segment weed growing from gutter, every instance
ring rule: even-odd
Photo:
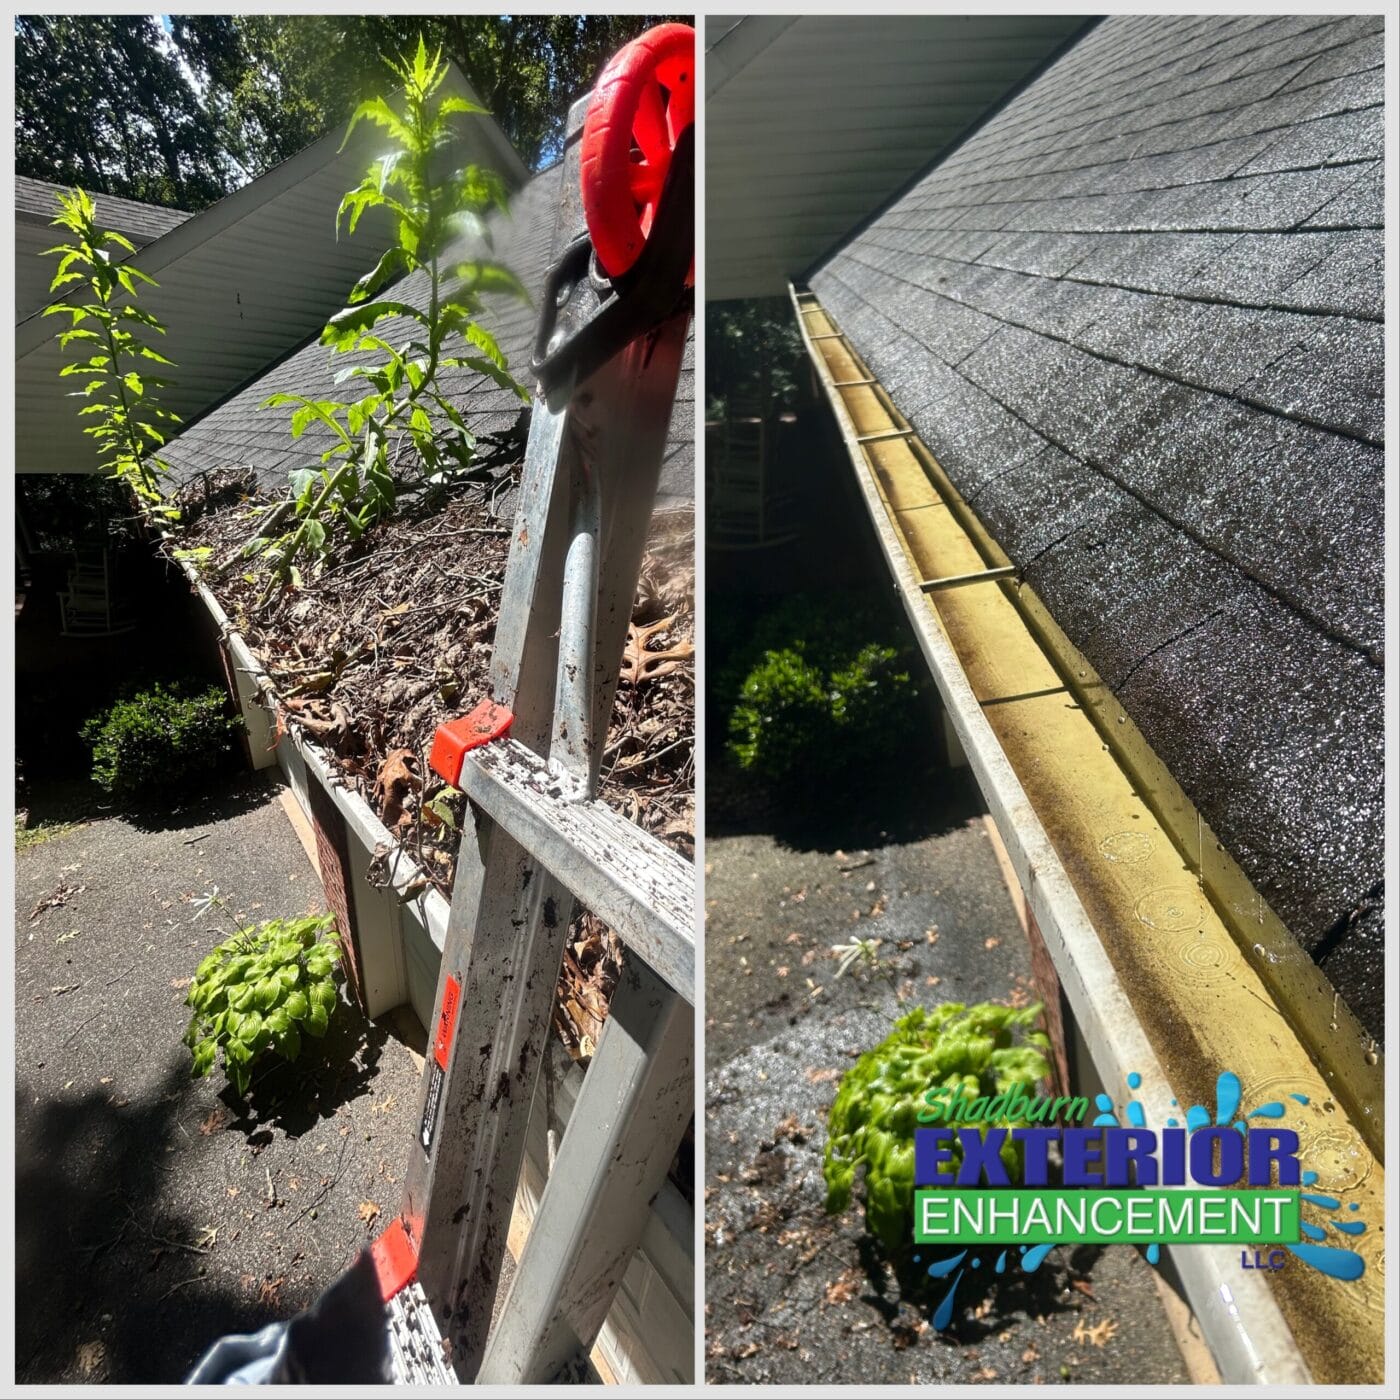
[[[166,520],[178,519],[178,510],[165,503],[158,482],[169,466],[158,454],[166,439],[166,425],[179,424],[179,416],[159,406],[157,391],[168,386],[168,381],[149,373],[142,361],[173,367],[172,362],[143,342],[143,332],[166,333],[157,317],[135,305],[138,283],[157,285],[149,275],[113,257],[113,248],[135,253],[135,246],[121,234],[98,225],[94,203],[86,192],[77,188],[57,195],[59,213],[52,224],[70,230],[75,240],[46,250],[44,255],[61,257],[49,289],[54,294],[73,284],[87,283],[88,300],[64,300],[47,307],[42,315],[68,315],[70,324],[56,336],[61,349],[80,342],[88,358],[64,365],[61,377],[87,376],[85,385],[71,394],[91,401],[77,413],[95,420],[82,431],[94,439],[104,468],[131,489],[144,514]]]
[[[484,293],[504,293],[529,301],[524,288],[510,271],[493,261],[467,260],[446,267],[444,253],[453,240],[469,234],[490,247],[485,215],[506,208],[506,187],[495,173],[472,164],[442,174],[443,154],[455,140],[451,117],[485,111],[463,97],[438,94],[450,70],[440,51],[430,58],[421,37],[413,59],[386,60],[403,85],[399,110],[382,96],[363,102],[354,114],[345,140],[362,120],[372,121],[389,136],[393,149],[373,162],[361,183],[343,197],[337,216],[352,235],[365,211],[381,210],[392,219],[396,240],[351,291],[348,306],[328,321],[320,341],[338,353],[374,354],[377,362],[352,366],[338,374],[336,382],[364,381],[371,391],[354,401],[316,400],[294,392],[272,395],[263,406],[294,406],[290,431],[295,439],[317,422],[335,439],[321,455],[321,466],[292,472],[290,501],[276,509],[244,551],[260,557],[271,573],[264,599],[281,583],[299,584],[298,557],[323,555],[329,547],[328,530],[340,525],[354,538],[396,509],[396,445],[407,436],[427,484],[440,484],[472,466],[477,442],[464,419],[437,381],[441,370],[462,368],[485,376],[529,402],[528,393],[513,377],[493,336],[477,321]],[[425,310],[392,298],[370,300],[393,279],[415,273],[427,275],[429,304]],[[375,329],[390,318],[408,321],[407,339],[394,346]],[[290,518],[291,529],[269,540],[269,531]]]

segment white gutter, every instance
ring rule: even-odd
[[[693,1335],[676,1336],[665,1322],[676,1312],[694,1318],[694,1208],[668,1180],[651,1206],[634,1262],[642,1271],[637,1298],[621,1288],[596,1345],[621,1381],[664,1382],[693,1369]],[[440,955],[445,939],[451,904],[428,880],[425,872],[361,797],[341,780],[330,755],[295,726],[288,725],[276,746],[291,744],[311,779],[320,783],[367,854],[386,849],[387,888],[401,911],[425,933]],[[551,1047],[542,1063],[515,1210],[529,1221],[537,1210],[552,1161],[549,1139],[562,1137],[583,1080],[584,1070]],[[280,756],[261,764],[258,759],[273,752],[267,712],[275,707],[276,690],[272,679],[189,561],[175,560],[214,621],[221,643],[227,647],[257,767],[279,763],[289,778],[288,765]],[[404,951],[401,941],[392,937],[389,953],[398,960],[402,987]]]

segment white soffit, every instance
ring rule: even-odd
[[[801,275],[1040,66],[1086,22],[1083,15],[711,17],[706,20],[706,299],[783,295],[789,279]]]

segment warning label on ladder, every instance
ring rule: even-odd
[[[425,1151],[430,1150],[436,1126],[437,1116],[460,995],[460,984],[455,977],[447,975],[435,1035],[430,1079],[420,1129],[420,1141]]]

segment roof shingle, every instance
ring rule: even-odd
[[[1120,17],[1108,19],[830,258],[811,285],[1072,638],[1095,665],[1233,854],[1374,1034],[1382,1033],[1376,893],[1382,874],[1383,751],[1382,28],[1380,17]]]

